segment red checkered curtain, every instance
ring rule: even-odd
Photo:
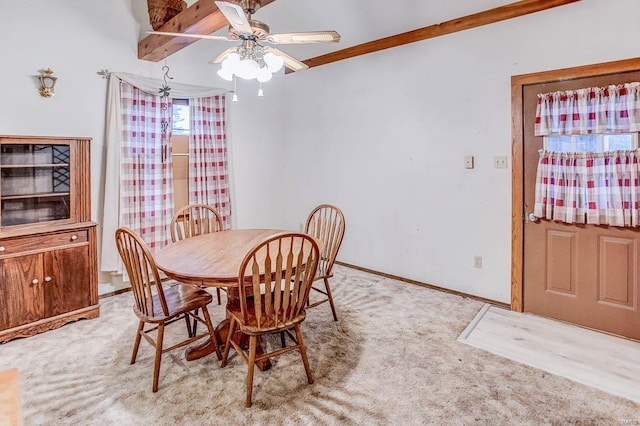
[[[215,208],[223,218],[225,229],[229,229],[231,222],[231,208],[229,187],[225,107],[226,99],[222,96],[195,98],[189,100],[190,109],[189,168],[189,202],[207,204]]]
[[[535,136],[543,136],[554,134],[567,135],[612,132],[635,132],[640,131],[640,81],[616,86],[586,88],[577,90],[553,92],[538,95],[537,108],[535,124]]]
[[[170,224],[173,213],[173,180],[170,159],[170,124],[164,134],[162,133],[162,119],[170,123],[171,117],[170,99],[147,93],[122,80],[120,86],[122,121],[122,134],[120,172],[120,205],[121,225],[138,232],[153,252],[162,248],[169,242],[169,235]]]
[[[638,165],[638,151],[621,151],[602,153],[564,153],[540,151],[536,183],[534,214],[539,217],[567,223],[581,223],[627,227],[640,227],[640,181]]]

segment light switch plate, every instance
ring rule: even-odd
[[[464,157],[464,163],[465,169],[473,169],[474,167],[474,157],[470,155],[468,155]]]

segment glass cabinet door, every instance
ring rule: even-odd
[[[0,212],[1,226],[9,226],[68,219],[70,218],[70,145],[34,144],[1,144],[0,149],[0,194],[1,208]]]

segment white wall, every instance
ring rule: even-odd
[[[104,130],[107,81],[96,74],[100,69],[138,74],[158,78],[163,76],[163,62],[155,63],[137,59],[137,42],[149,27],[145,0],[21,0],[3,3],[0,20],[0,135],[38,135],[87,136],[92,138],[92,219],[99,222],[102,217],[105,154]],[[272,202],[269,192],[280,181],[280,147],[283,142],[280,107],[280,91],[277,84],[265,88],[266,96],[259,99],[255,97],[257,87],[241,83],[238,88],[242,102],[230,104],[231,134],[235,143],[231,160],[237,173],[233,207],[237,226],[270,226],[281,218],[279,202]],[[199,42],[169,57],[170,74],[177,82],[219,87],[224,85],[212,66],[207,63],[221,46]],[[59,79],[56,86],[56,95],[48,100],[39,96],[35,77],[39,69],[51,68]],[[109,282],[111,277],[103,273],[101,283]],[[259,135],[259,144],[253,144]],[[274,130],[264,131],[263,127]]]
[[[505,302],[510,299],[511,171],[491,168],[493,155],[510,155],[510,79],[513,75],[639,56],[640,28],[636,22],[640,9],[638,0],[587,0],[520,18],[356,58],[273,79],[265,88],[265,98],[255,98],[256,87],[243,82],[239,88],[240,102],[230,106],[235,227],[281,227],[296,230],[314,204],[328,201],[344,208],[348,229],[339,259],[354,264]],[[4,4],[0,16],[0,134],[92,136],[92,211],[94,220],[100,221],[103,178],[106,81],[95,74],[101,68],[161,78],[163,64],[137,60],[137,44],[147,19],[143,0],[18,0]],[[177,82],[220,87],[221,81],[207,61],[220,50],[218,45],[199,42],[169,57],[168,63]],[[59,78],[56,97],[47,100],[39,97],[33,75],[50,66]],[[464,170],[463,155],[475,155],[476,169]],[[473,255],[483,256],[483,269],[473,269]]]
[[[319,67],[286,78],[286,192],[295,195],[287,199],[286,226],[295,227],[313,206],[322,202],[334,203],[344,209],[348,230],[338,260],[503,302],[510,301],[511,223],[511,121],[510,76],[521,74],[639,56],[638,0],[584,0],[577,3],[491,25]],[[509,156],[509,169],[494,169],[492,163],[494,155]],[[476,169],[464,170],[463,156],[475,155]],[[483,269],[473,268],[473,257],[483,256]]]

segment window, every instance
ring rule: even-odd
[[[544,149],[553,152],[573,153],[580,152],[593,152],[598,153],[616,151],[626,151],[633,150],[638,148],[638,133],[601,133],[599,134],[569,135],[549,135],[544,137]]]
[[[171,143],[172,151],[174,198],[174,212],[189,203],[189,146],[190,124],[190,114],[189,101],[186,99],[174,99],[172,106],[172,115],[173,121]]]
[[[174,99],[172,106],[172,135],[189,135],[190,131],[190,125],[189,104],[187,99]]]

